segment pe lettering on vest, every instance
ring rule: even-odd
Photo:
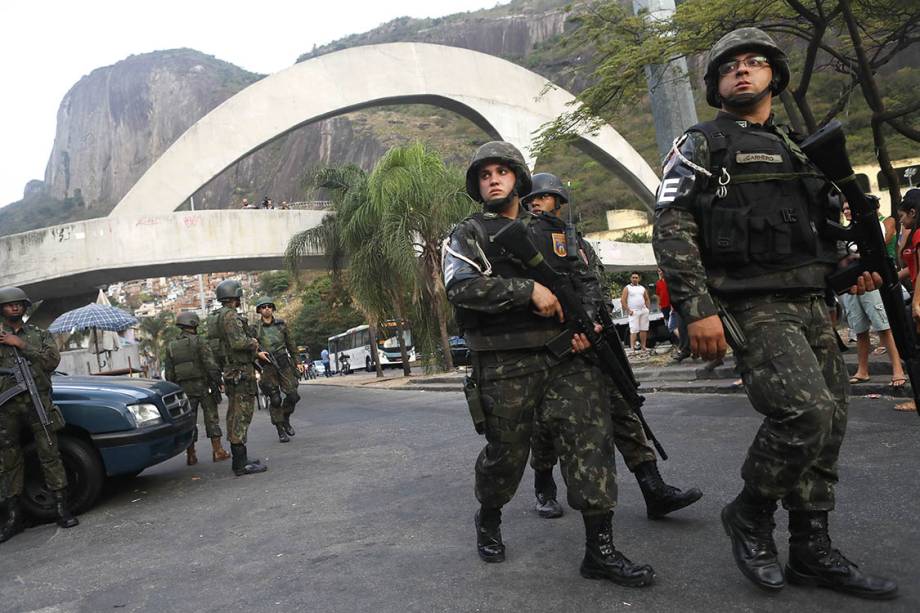
[[[669,178],[663,180],[659,189],[659,193],[657,202],[662,203],[673,202],[679,192],[679,189],[681,178]]]
[[[782,164],[783,160],[782,156],[778,154],[773,154],[753,152],[752,153],[736,152],[736,163],[742,164],[751,163],[761,163]]]

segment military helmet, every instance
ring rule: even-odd
[[[4,287],[0,289],[0,305],[9,303],[20,302],[24,302],[27,308],[33,304],[25,292],[20,287]]]
[[[259,298],[254,307],[258,310],[261,306],[270,305],[274,308],[276,307],[272,298],[267,296]]]
[[[481,167],[487,163],[501,163],[507,165],[515,173],[516,181],[516,190],[519,195],[530,193],[532,186],[531,175],[523,155],[513,144],[503,141],[491,141],[479,147],[473,156],[466,173],[466,191],[471,198],[478,202],[483,202],[479,187],[478,174]]]
[[[199,323],[199,318],[197,314],[191,311],[185,311],[180,313],[176,316],[175,323],[177,326],[198,327]]]
[[[709,105],[721,109],[721,98],[718,92],[720,76],[718,72],[718,66],[728,57],[744,51],[760,51],[768,58],[773,74],[773,80],[771,84],[771,90],[774,96],[780,94],[788,85],[790,78],[790,73],[787,59],[785,54],[770,36],[760,29],[752,27],[743,27],[730,32],[717,41],[709,52],[704,80],[706,87],[706,98]]]
[[[527,202],[539,195],[548,194],[556,196],[559,200],[559,204],[564,204],[569,202],[569,198],[568,193],[561,181],[557,176],[550,173],[538,173],[533,175],[532,180],[532,191],[522,198],[522,201]]]
[[[217,300],[222,301],[234,298],[242,298],[242,287],[239,281],[231,279],[228,279],[221,282],[216,288],[215,293]]]

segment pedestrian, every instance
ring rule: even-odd
[[[640,285],[640,276],[638,272],[630,274],[630,283],[624,287],[621,296],[622,309],[628,316],[630,335],[630,349],[637,350],[647,351],[647,341],[649,326],[650,301],[648,292],[644,286]],[[639,340],[639,345],[637,345],[637,336]]]
[[[165,363],[165,379],[181,385],[195,416],[196,425],[192,444],[187,450],[187,465],[194,465],[198,462],[195,445],[199,435],[197,424],[199,406],[202,410],[206,433],[212,444],[212,462],[225,461],[231,457],[221,445],[222,434],[218,410],[218,402],[220,391],[221,372],[207,341],[198,335],[199,318],[195,313],[187,311],[177,315],[175,323],[180,330],[180,337],[167,344]]]
[[[583,354],[590,346],[585,336],[567,330],[559,301],[548,288],[529,277],[530,269],[504,252],[490,237],[523,214],[519,195],[531,192],[531,176],[521,153],[510,143],[495,141],[484,144],[476,151],[465,175],[468,195],[485,207],[458,224],[444,243],[444,276],[446,289],[471,352],[472,374],[466,389],[474,424],[487,441],[475,464],[475,491],[480,507],[474,518],[478,554],[484,562],[504,562],[505,550],[500,528],[503,507],[514,495],[526,466],[535,418],[548,426],[560,456],[562,473],[566,481],[569,506],[582,512],[587,544],[580,570],[582,576],[637,587],[651,585],[655,576],[651,566],[633,563],[613,546],[611,519],[616,500],[616,481],[610,415],[603,375]],[[545,346],[555,338],[572,349],[559,356]]]
[[[59,447],[57,433],[65,424],[59,409],[52,404],[51,376],[60,362],[60,355],[54,340],[48,332],[23,320],[31,302],[24,291],[17,287],[0,287],[0,369],[13,369],[17,354],[27,361],[41,403],[52,423],[46,427],[41,424],[28,389],[14,394],[0,406],[0,506],[5,507],[6,518],[0,526],[0,542],[6,541],[24,529],[22,508],[20,498],[23,492],[25,470],[22,445],[22,432],[30,429],[46,486],[51,493],[55,508],[58,525],[63,528],[75,527],[80,523],[69,511],[66,494],[68,482]],[[13,389],[17,385],[11,370],[2,370],[0,374],[0,395]]]
[[[300,397],[298,391],[298,367],[296,357],[298,353],[285,322],[274,315],[276,307],[271,297],[262,297],[256,303],[256,310],[260,317],[255,327],[255,331],[260,347],[259,359],[262,365],[260,385],[264,394],[269,398],[271,422],[275,426],[281,443],[288,443],[295,432],[290,422],[290,418]]]
[[[920,285],[918,273],[920,269],[920,232],[917,231],[920,226],[920,187],[906,191],[898,210],[899,222],[907,232],[900,250],[900,259],[904,266],[899,273],[899,278],[906,281],[912,290],[911,309],[913,320],[920,328],[920,294],[917,290]],[[912,399],[895,405],[895,410],[907,412],[917,412],[916,404]]]
[[[703,497],[699,489],[693,487],[685,492],[664,482],[659,472],[654,448],[647,438],[640,420],[611,381],[608,389],[614,444],[638,482],[644,498],[648,518],[657,518],[690,505]],[[529,225],[550,266],[563,268],[571,258],[564,240],[567,224],[560,218],[561,207],[569,202],[569,194],[557,176],[547,173],[538,173],[532,177],[533,188],[521,201],[533,213]],[[531,466],[534,471],[535,510],[539,516],[546,518],[561,517],[563,510],[557,499],[557,490],[553,475],[553,469],[558,459],[555,450],[552,433],[544,422],[535,422],[531,445]],[[599,279],[602,264],[590,244],[577,234],[578,254],[573,264],[585,290],[583,297],[588,313],[609,306]],[[667,290],[665,286],[663,292],[667,303]],[[664,285],[663,278],[659,278],[659,284]]]
[[[330,359],[330,355],[327,348],[323,348],[321,352],[321,361],[323,365],[324,371],[324,377],[331,377]]]
[[[756,28],[740,28],[720,38],[708,55],[705,76],[707,102],[720,110],[715,119],[692,127],[674,143],[657,195],[653,249],[668,282],[673,304],[687,320],[692,352],[708,360],[722,358],[730,341],[751,405],[765,417],[742,466],[743,491],[721,511],[722,523],[730,539],[736,564],[746,578],[765,591],[776,592],[790,583],[819,586],[866,598],[892,598],[898,590],[895,582],[868,574],[832,546],[828,528],[829,511],[834,510],[838,455],[847,423],[847,372],[830,323],[825,301],[826,275],[837,268],[838,243],[819,235],[816,229],[830,212],[826,197],[829,185],[798,147],[795,135],[773,122],[772,101],[789,83],[789,69],[785,54],[766,33]],[[774,514],[779,500],[789,514],[789,551],[786,566],[780,564],[774,537]],[[735,333],[727,338],[718,306]],[[873,289],[873,279],[862,276],[859,289]]]
[[[659,268],[657,269],[658,279],[656,280],[655,289],[656,295],[658,299],[659,308],[663,316],[665,324],[669,326],[671,308],[669,295],[666,282],[663,275],[663,271]]]
[[[217,312],[215,333],[220,341],[225,359],[223,379],[228,399],[226,422],[228,432],[227,436],[231,444],[232,470],[238,476],[265,472],[268,468],[258,460],[249,460],[246,445],[249,426],[253,415],[256,387],[254,364],[257,358],[258,340],[251,335],[247,322],[238,312],[242,296],[242,286],[237,280],[226,279],[217,286],[215,293],[222,306]]]

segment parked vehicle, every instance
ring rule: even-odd
[[[338,355],[346,354],[353,368],[359,368],[364,367],[367,372],[374,370],[370,343],[369,326],[365,324],[328,338],[328,345],[334,371],[340,371],[341,367],[336,362]],[[402,362],[402,357],[399,346],[398,333],[400,326],[398,321],[388,320],[378,325],[377,351],[379,360],[382,367],[393,366],[400,366]],[[415,349],[412,343],[411,331],[404,322],[402,328],[409,362],[416,361]]]
[[[88,509],[95,503],[107,478],[137,475],[145,469],[184,452],[192,442],[195,421],[185,394],[178,385],[162,380],[111,377],[55,375],[52,380],[54,404],[60,408],[66,425],[58,434],[59,446],[69,482],[69,496],[72,512],[80,513]],[[25,478],[23,504],[27,512],[42,520],[55,518],[52,495],[45,485],[33,443],[29,441],[25,448]]]
[[[448,339],[449,341],[451,355],[454,366],[470,365],[470,354],[469,349],[464,338],[460,336],[453,336]]]

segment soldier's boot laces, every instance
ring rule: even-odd
[[[187,465],[190,466],[196,465],[198,462],[198,460],[194,443],[187,449]]]
[[[296,435],[296,433],[294,429],[290,423],[290,417],[286,417],[283,425],[284,429],[288,436],[292,437]]]
[[[545,518],[557,518],[562,516],[564,512],[562,506],[557,500],[557,489],[552,474],[552,468],[548,471],[535,471],[535,479],[534,483],[536,503],[535,504],[535,510],[540,517]]]
[[[0,543],[5,542],[17,534],[24,530],[21,506],[18,496],[14,496],[7,499],[1,507],[5,507],[6,515],[6,519],[0,527]]]
[[[635,475],[645,500],[648,518],[655,519],[663,517],[669,513],[686,507],[698,501],[702,496],[702,492],[697,488],[693,488],[683,491],[664,482],[658,470],[656,461],[649,461],[639,464],[636,468]]]
[[[651,565],[634,563],[616,549],[612,541],[612,511],[601,514],[584,514],[586,541],[586,552],[580,568],[580,574],[587,579],[605,579],[620,585],[631,587],[643,587],[653,584],[656,575]]]
[[[291,441],[284,427],[284,425],[279,423],[280,424],[276,424],[276,427],[280,443],[287,443]]]
[[[229,453],[221,446],[221,440],[219,436],[211,438],[212,448],[212,461],[215,462],[225,461],[231,457]]]
[[[477,548],[480,558],[484,561],[490,563],[499,563],[505,561],[505,547],[503,543],[500,529],[501,517],[501,509],[481,508],[475,515],[474,520],[477,536]]]
[[[760,588],[769,592],[777,592],[785,586],[785,577],[777,556],[777,550],[773,536],[775,525],[773,517],[776,507],[776,501],[767,500],[757,505],[750,505],[737,499],[724,507],[721,513],[721,519],[725,530],[732,542],[732,552],[737,565],[743,575]]]
[[[828,532],[828,512],[809,512],[795,511],[790,513],[790,536],[789,561],[785,568],[786,576],[791,584],[824,587],[832,590],[867,599],[891,599],[897,596],[898,585],[892,580],[866,574],[832,545]]]
[[[52,492],[55,503],[55,509],[57,518],[56,521],[59,526],[63,528],[71,528],[79,525],[79,520],[72,515],[68,508],[65,491],[61,490]]]
[[[264,465],[258,460],[248,460],[246,447],[242,444],[231,444],[232,462],[232,468],[235,475],[240,476],[265,472],[268,467]]]

